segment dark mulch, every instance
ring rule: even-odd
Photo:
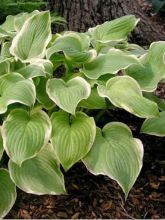
[[[154,11],[151,3],[150,3],[145,0],[138,0],[141,5],[142,9],[143,10],[145,14],[147,14],[149,18],[153,21],[159,22],[158,23],[162,28],[162,30],[165,30],[165,13],[164,9],[161,13],[161,11],[157,13],[155,12]]]
[[[165,142],[165,138],[161,138],[157,137],[139,134],[141,124],[143,120],[129,114],[121,110],[114,110],[116,111],[107,112],[104,116],[103,124],[112,121],[121,121],[127,124],[133,132],[134,136],[139,138],[143,141],[145,154],[144,155],[144,165],[139,177],[125,202],[123,193],[120,188],[116,183],[105,176],[95,176],[89,173],[83,164],[79,163],[72,167],[69,172],[65,174],[66,188],[69,195],[57,196],[37,196],[18,191],[18,197],[16,203],[13,208],[7,216],[7,218],[37,218],[44,219],[42,218],[52,219],[61,218],[59,219],[72,218],[74,219],[79,218],[139,218],[145,219],[149,218],[154,219],[165,218]],[[158,91],[158,94],[164,97],[164,84],[160,84]]]

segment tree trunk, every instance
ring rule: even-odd
[[[131,42],[137,43],[141,45],[147,45],[154,41],[165,40],[165,34],[162,27],[156,21],[152,21],[150,17],[144,12],[140,4],[140,0],[49,0],[49,9],[56,12],[65,18],[68,24],[64,27],[55,27],[52,29],[56,32],[57,31],[62,31],[63,29],[68,30],[78,31],[82,32],[87,30],[89,27],[93,27],[106,21],[114,19],[120,17],[124,15],[133,14],[137,17],[141,19],[140,23],[131,36]]]

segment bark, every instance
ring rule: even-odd
[[[165,34],[162,27],[156,21],[152,21],[148,15],[143,11],[140,2],[142,0],[49,0],[48,10],[49,9],[56,12],[67,20],[67,25],[64,27],[53,27],[54,31],[70,30],[84,32],[90,27],[92,27],[102,23],[106,21],[114,19],[124,15],[133,14],[137,17],[141,19],[141,20],[137,27],[131,36],[131,41],[135,43],[142,45],[147,45],[154,41],[165,40]]]

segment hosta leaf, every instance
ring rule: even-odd
[[[23,161],[24,161],[35,156],[47,143],[50,137],[51,131],[51,123],[46,113],[42,111],[33,111],[30,113],[22,109],[16,109],[11,112],[8,116],[3,125],[2,130],[2,135],[4,143],[4,147],[8,155],[11,159],[11,160],[19,165],[21,165]]]
[[[22,69],[18,69],[17,72],[21,74],[24,78],[28,79],[29,78],[33,78],[39,76],[43,76],[45,77],[46,75],[43,68],[40,66],[36,64],[30,64],[26,66],[21,68]]]
[[[11,38],[12,38],[16,35],[12,32],[6,31],[2,28],[0,26],[0,39],[3,39],[8,38],[6,39]]]
[[[0,128],[0,160],[1,160],[4,150],[3,146],[3,142],[1,132],[1,126]]]
[[[147,92],[143,92],[144,98],[145,96],[148,100],[149,99],[154,102],[157,103],[158,106],[161,111],[165,111],[165,100],[162,98],[157,97],[155,94]]]
[[[52,79],[48,80],[47,85],[47,91],[48,95],[50,98],[52,100],[62,109],[67,112],[72,113],[70,114],[75,114],[75,111],[78,104],[81,100],[86,99],[89,97],[91,91],[90,86],[83,78],[79,77],[75,77],[67,82],[68,83],[65,82],[61,79]]]
[[[36,86],[37,98],[38,102],[42,104],[44,108],[49,109],[53,107],[55,105],[53,101],[51,100],[46,92],[46,84],[48,79],[44,77],[40,77],[38,85]]]
[[[162,112],[161,112],[159,117],[152,118],[150,119],[146,119],[143,124],[141,130],[142,133],[144,133],[157,136],[161,136],[161,137],[165,136],[165,111],[164,111]]]
[[[122,108],[131,113],[139,117],[144,118],[148,118],[156,116],[160,113],[158,109],[157,104],[143,97],[142,93],[138,84],[134,79],[128,76],[117,76],[113,78],[112,78],[107,82],[106,86],[98,86],[98,91],[99,95],[103,97],[107,97],[112,103],[114,105],[120,108]]]
[[[64,194],[65,192],[64,180],[62,172],[61,173],[59,165],[56,161],[56,158],[53,151],[52,150],[52,146],[50,145],[46,145],[37,155],[37,156],[31,159],[24,161],[21,167],[20,167],[16,164],[10,160],[9,165],[9,169],[11,177],[17,186],[25,192],[39,195],[48,194],[56,195],[57,194]]]
[[[126,196],[127,196],[129,192],[136,180],[138,176],[142,166],[143,150],[143,146],[140,140],[132,137],[131,131],[125,124],[118,122],[114,122],[112,123],[108,123],[102,130],[98,129],[97,132],[95,141],[90,151],[87,155],[83,160],[89,171],[95,174],[104,174],[117,181],[122,188]]]
[[[106,103],[105,98],[101,97],[98,95],[97,86],[95,86],[91,89],[91,93],[90,95],[86,100],[82,100],[79,104],[79,106],[84,108],[91,109],[106,109]]]
[[[35,60],[34,63],[32,63],[28,65],[17,70],[16,71],[22,75],[25,77],[23,78],[33,78],[38,76],[42,76],[46,77],[48,75],[52,75],[53,71],[53,65],[49,60],[37,59],[39,60]]]
[[[35,91],[35,87],[31,79],[25,79],[24,77],[17,73],[8,73],[10,74],[6,74],[0,77],[0,114],[4,113],[7,111],[7,107],[8,105],[14,103],[18,103],[16,102],[29,106],[29,107],[32,106],[35,102],[36,93]]]
[[[0,76],[10,72],[10,63],[11,59],[10,58],[6,58],[4,59],[0,59]]]
[[[93,50],[89,51],[88,50],[90,42],[90,40],[88,36],[83,33],[69,32],[68,32],[63,35],[58,37],[50,48],[48,49],[47,54],[48,60],[54,54],[62,51],[63,52],[64,52],[65,57],[73,62],[86,62],[90,60],[94,55],[94,51]]]
[[[8,15],[6,18],[5,22],[1,25],[0,24],[0,28],[1,28],[6,31],[11,32],[15,32],[14,21],[14,16],[12,15]]]
[[[37,10],[32,11],[34,12],[28,13],[26,12],[18,14],[19,15],[14,16],[14,27],[16,31],[20,31],[26,20],[34,15],[39,13],[39,11]]]
[[[93,118],[89,117],[83,113],[80,112],[76,113],[76,116],[70,116],[68,113],[64,112],[53,113],[51,120],[52,120],[52,134],[51,141],[58,159],[64,168],[66,170],[67,170],[71,167],[88,153],[91,148],[95,138],[96,128],[95,123]]]
[[[140,62],[141,60],[141,63],[134,65],[130,66],[126,71],[126,74],[137,80],[143,91],[149,91],[149,92],[153,91],[157,88],[157,84],[161,81],[161,79],[165,78],[165,62],[164,58],[165,52],[165,42],[163,41],[158,41],[160,42],[156,42],[152,43],[147,54],[141,57]]]
[[[32,62],[34,59],[39,58],[43,58],[45,55],[46,47],[48,44],[51,38],[51,25],[50,16],[49,12],[45,11],[47,12],[39,12],[28,19],[26,21],[19,32],[17,34],[14,38],[10,49],[11,54],[22,61],[23,62]]]
[[[112,41],[118,41],[125,40],[130,32],[133,30],[137,23],[138,23],[139,19],[136,19],[134,15],[129,15],[110,21],[108,21],[104,23],[93,28],[91,28],[89,29],[89,33],[92,37],[95,40],[100,42],[105,43]]]
[[[0,218],[3,218],[10,210],[14,204],[16,199],[16,188],[13,182],[11,180],[8,171],[4,169],[0,169]]]
[[[120,70],[124,69],[133,64],[138,63],[138,59],[134,56],[133,55],[129,55],[120,50],[116,49],[110,49],[108,53],[103,55],[100,55],[93,60],[93,61],[86,63],[81,71],[89,78],[92,79],[97,79],[101,76],[108,73],[114,74],[118,72]]]
[[[11,42],[4,42],[1,47],[1,57],[3,58],[7,58],[11,57],[11,55],[9,51],[10,45],[11,47]]]

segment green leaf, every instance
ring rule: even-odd
[[[20,166],[22,162],[30,158],[35,157],[40,150],[48,143],[51,133],[51,123],[49,118],[46,113],[42,111],[34,110],[30,113],[22,109],[17,109],[15,110],[14,110],[9,114],[2,127],[2,135],[4,143],[4,148],[6,151],[11,160]]]
[[[91,89],[91,93],[90,95],[86,100],[82,100],[79,104],[78,106],[89,109],[106,109],[106,103],[105,98],[101,97],[98,95],[97,86],[95,86]]]
[[[165,111],[161,112],[159,117],[152,118],[150,119],[146,119],[143,124],[141,130],[142,133],[144,133],[157,136],[164,137],[165,135]]]
[[[97,79],[101,76],[108,73],[115,74],[120,70],[124,69],[133,64],[134,64],[138,63],[138,59],[134,56],[133,55],[129,55],[126,53],[120,50],[116,49],[110,49],[108,53],[100,55],[90,62],[89,62],[85,64],[84,65],[81,71],[89,78],[92,79]]]
[[[35,87],[31,79],[25,79],[24,77],[17,73],[10,73],[2,76],[0,76],[0,114],[4,113],[7,111],[7,107],[9,104],[16,103],[20,103],[26,105],[30,107],[30,106],[34,105],[36,96]]]
[[[91,90],[90,86],[83,78],[79,77],[76,77],[70,80],[66,83],[61,79],[52,79],[48,80],[47,84],[47,88],[46,88],[48,96],[50,97],[50,99],[54,101],[57,105],[58,106],[65,111],[72,114],[75,114],[75,111],[78,104],[81,100],[86,99],[89,97]]]
[[[143,92],[144,97],[146,97],[146,98],[151,100],[152,101],[156,103],[161,111],[165,111],[165,100],[156,96],[155,94],[147,92]]]
[[[126,71],[126,74],[134,78],[138,82],[141,87],[143,91],[147,91],[149,92],[153,91],[157,88],[157,84],[164,78],[165,78],[165,62],[164,58],[165,52],[165,42],[163,41],[158,41],[160,42],[156,42],[152,43],[147,54],[141,57],[140,60],[141,63],[134,65],[130,66]]]
[[[143,97],[141,90],[137,82],[132,78],[128,76],[117,76],[113,78],[112,78],[107,82],[106,86],[98,86],[98,92],[101,97],[107,97],[112,103],[114,105],[120,108],[122,108],[131,113],[139,117],[144,118],[149,118],[154,117],[159,115],[159,111],[156,103],[153,102]]]
[[[4,42],[1,47],[1,57],[3,58],[7,58],[11,57],[11,55],[9,51],[10,45],[11,47],[11,42]]]
[[[0,27],[0,39],[3,39],[13,37],[13,35],[11,33],[4,30]]]
[[[0,218],[3,218],[10,210],[14,204],[16,199],[16,188],[13,182],[11,180],[8,171],[4,169],[0,169]]]
[[[9,32],[15,32],[14,21],[14,16],[12,15],[8,15],[6,18],[5,22],[1,25],[0,24],[0,28],[1,28],[6,31]]]
[[[36,87],[36,91],[37,97],[38,102],[42,104],[44,108],[49,109],[50,109],[54,106],[55,106],[54,102],[51,100],[46,92],[46,84],[48,80],[47,78],[41,77],[40,76],[39,83]]]
[[[38,194],[36,195],[50,194],[52,195],[63,194],[65,193],[64,178],[59,165],[56,161],[56,158],[53,151],[52,150],[52,146],[50,145],[46,145],[37,155],[37,156],[31,159],[24,161],[21,167],[20,167],[16,164],[10,160],[9,165],[9,169],[11,177],[15,183],[19,188],[27,193]]]
[[[104,23],[88,30],[92,38],[93,39],[99,42],[103,43],[107,43],[113,41],[119,41],[127,39],[128,34],[134,29],[137,24],[139,20],[140,19],[136,19],[134,15],[129,15],[110,21],[108,21]]]
[[[38,10],[34,10],[34,11],[30,13],[24,12],[19,14],[15,16],[14,17],[14,24],[15,30],[19,32],[24,24],[26,20],[34,15],[39,13],[39,11]]]
[[[49,60],[45,60],[39,59],[40,60],[35,60],[35,62],[28,65],[17,70],[16,71],[26,78],[33,78],[38,76],[42,76],[46,77],[47,75],[51,75],[53,71],[53,65]]]
[[[93,146],[90,151],[87,155],[83,160],[89,171],[97,175],[100,174],[106,175],[118,182],[118,183],[122,188],[126,196],[127,196],[129,192],[136,180],[140,172],[142,166],[143,150],[143,146],[140,140],[132,137],[131,131],[125,124],[118,122],[113,122],[107,124],[102,130],[98,129],[97,132],[95,141]]]
[[[4,59],[0,59],[0,76],[10,72],[10,63],[11,59],[10,58],[6,58]]]
[[[82,62],[86,62],[92,59],[96,54],[97,53],[93,50],[89,51],[90,39],[86,34],[82,33],[70,32],[66,32],[65,34],[58,37],[53,44],[47,51],[47,56],[49,60],[52,56],[54,54],[62,51],[67,59],[73,61],[71,62],[76,62],[80,63]]]
[[[51,39],[51,25],[50,16],[49,12],[45,11],[47,12],[39,12],[28,19],[26,21],[19,32],[17,34],[14,38],[11,45],[10,52],[11,54],[25,63],[31,62],[36,59],[38,58],[42,58],[45,56],[46,48],[48,44]]]
[[[0,128],[0,160],[1,160],[4,150],[3,145],[3,141],[1,133],[1,126]]]
[[[86,114],[79,112],[74,116],[71,116],[65,112],[58,112],[53,114],[51,118],[52,124],[52,134],[51,141],[58,159],[66,171],[70,168],[87,154],[91,148],[95,138],[96,128],[95,123],[93,118],[87,116]]]

